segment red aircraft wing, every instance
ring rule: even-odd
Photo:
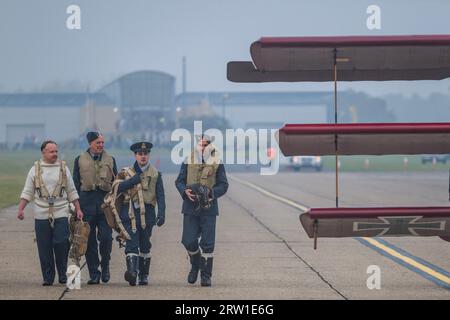
[[[429,236],[450,237],[450,207],[383,207],[361,208],[313,208],[300,216],[301,223],[310,238],[315,238],[315,229],[317,237],[369,237],[392,236]]]
[[[419,35],[415,36],[379,36],[262,38],[252,44],[250,49],[252,61],[229,62],[227,66],[227,76],[230,81],[239,82],[362,81],[411,80],[442,80],[450,77],[450,35]],[[408,123],[374,124],[297,124],[287,125],[278,131],[278,142],[284,155],[355,155],[359,154],[372,155],[397,154],[441,154],[450,153],[450,123]],[[301,223],[310,237],[341,237],[394,235],[439,236],[445,240],[450,240],[450,208],[434,207],[429,208],[413,207],[401,208],[338,208],[312,209],[300,217]],[[336,206],[338,195],[336,191]],[[335,108],[337,114],[337,102]]]
[[[277,132],[278,143],[281,150],[285,156],[304,155],[335,155],[337,150],[339,155],[376,155],[399,154],[450,154],[450,123],[363,123],[359,124],[287,124]]]
[[[338,64],[337,81],[376,81],[399,80],[438,80],[450,77],[450,35],[414,35],[412,36],[355,36],[333,37],[264,37],[252,44],[250,49],[252,61],[229,62],[227,68],[227,76],[230,81],[237,82],[264,82],[333,81],[334,77],[333,67],[335,54]]]

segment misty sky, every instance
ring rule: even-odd
[[[239,91],[332,90],[332,83],[317,83],[237,84],[226,81],[226,62],[233,60],[250,60],[249,45],[262,36],[384,35],[403,34],[450,34],[450,0],[390,0],[386,1],[376,0],[305,1],[297,0],[190,0],[37,0],[0,0],[0,91],[11,92],[20,88],[26,92],[55,81],[69,82],[74,80],[89,84],[94,90],[126,73],[143,69],[164,71],[177,77],[177,92],[181,91],[181,59],[185,54],[188,64],[188,91]],[[339,89],[350,88],[365,91],[373,95],[388,93],[414,93],[427,94],[432,91],[450,93],[450,80],[440,81],[365,83],[341,83]],[[371,3],[381,6],[381,30],[371,31],[366,28],[366,9]],[[66,9],[71,3],[81,6],[81,30],[67,30],[66,25]]]

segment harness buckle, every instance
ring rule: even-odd
[[[47,199],[47,201],[49,205],[50,206],[54,206],[55,202],[55,197],[51,196],[50,195]]]

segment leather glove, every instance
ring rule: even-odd
[[[158,227],[161,227],[165,222],[165,217],[161,216],[159,216],[157,217],[157,221],[156,223]]]
[[[138,164],[136,160],[133,167],[137,175],[141,175],[143,173],[142,170]]]

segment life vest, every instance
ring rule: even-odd
[[[151,204],[154,208],[157,202],[156,195],[156,185],[159,174],[156,168],[151,165],[149,165],[148,169],[142,174],[140,183],[136,185],[131,189],[127,190],[124,194],[124,203],[129,205],[128,213],[131,220],[132,229],[135,233],[136,227],[133,203],[138,204],[140,209],[141,223],[142,230],[146,227],[145,214],[145,204]],[[133,168],[126,168],[122,169],[118,176],[120,177],[124,177],[124,180],[132,178],[136,174]]]
[[[216,151],[215,147],[211,144],[205,148],[204,153],[204,163],[196,163],[195,159],[198,159],[198,151],[193,151],[190,156],[187,167],[187,178],[186,185],[191,185],[197,183],[204,185],[212,189],[216,183],[216,173],[220,162],[217,150]]]
[[[79,167],[81,184],[80,191],[93,191],[98,189],[108,192],[111,190],[112,182],[114,179],[114,171],[113,173],[114,161],[113,159],[108,153],[104,152],[102,153],[101,160],[94,160],[89,152],[85,152],[80,155],[79,160]]]

